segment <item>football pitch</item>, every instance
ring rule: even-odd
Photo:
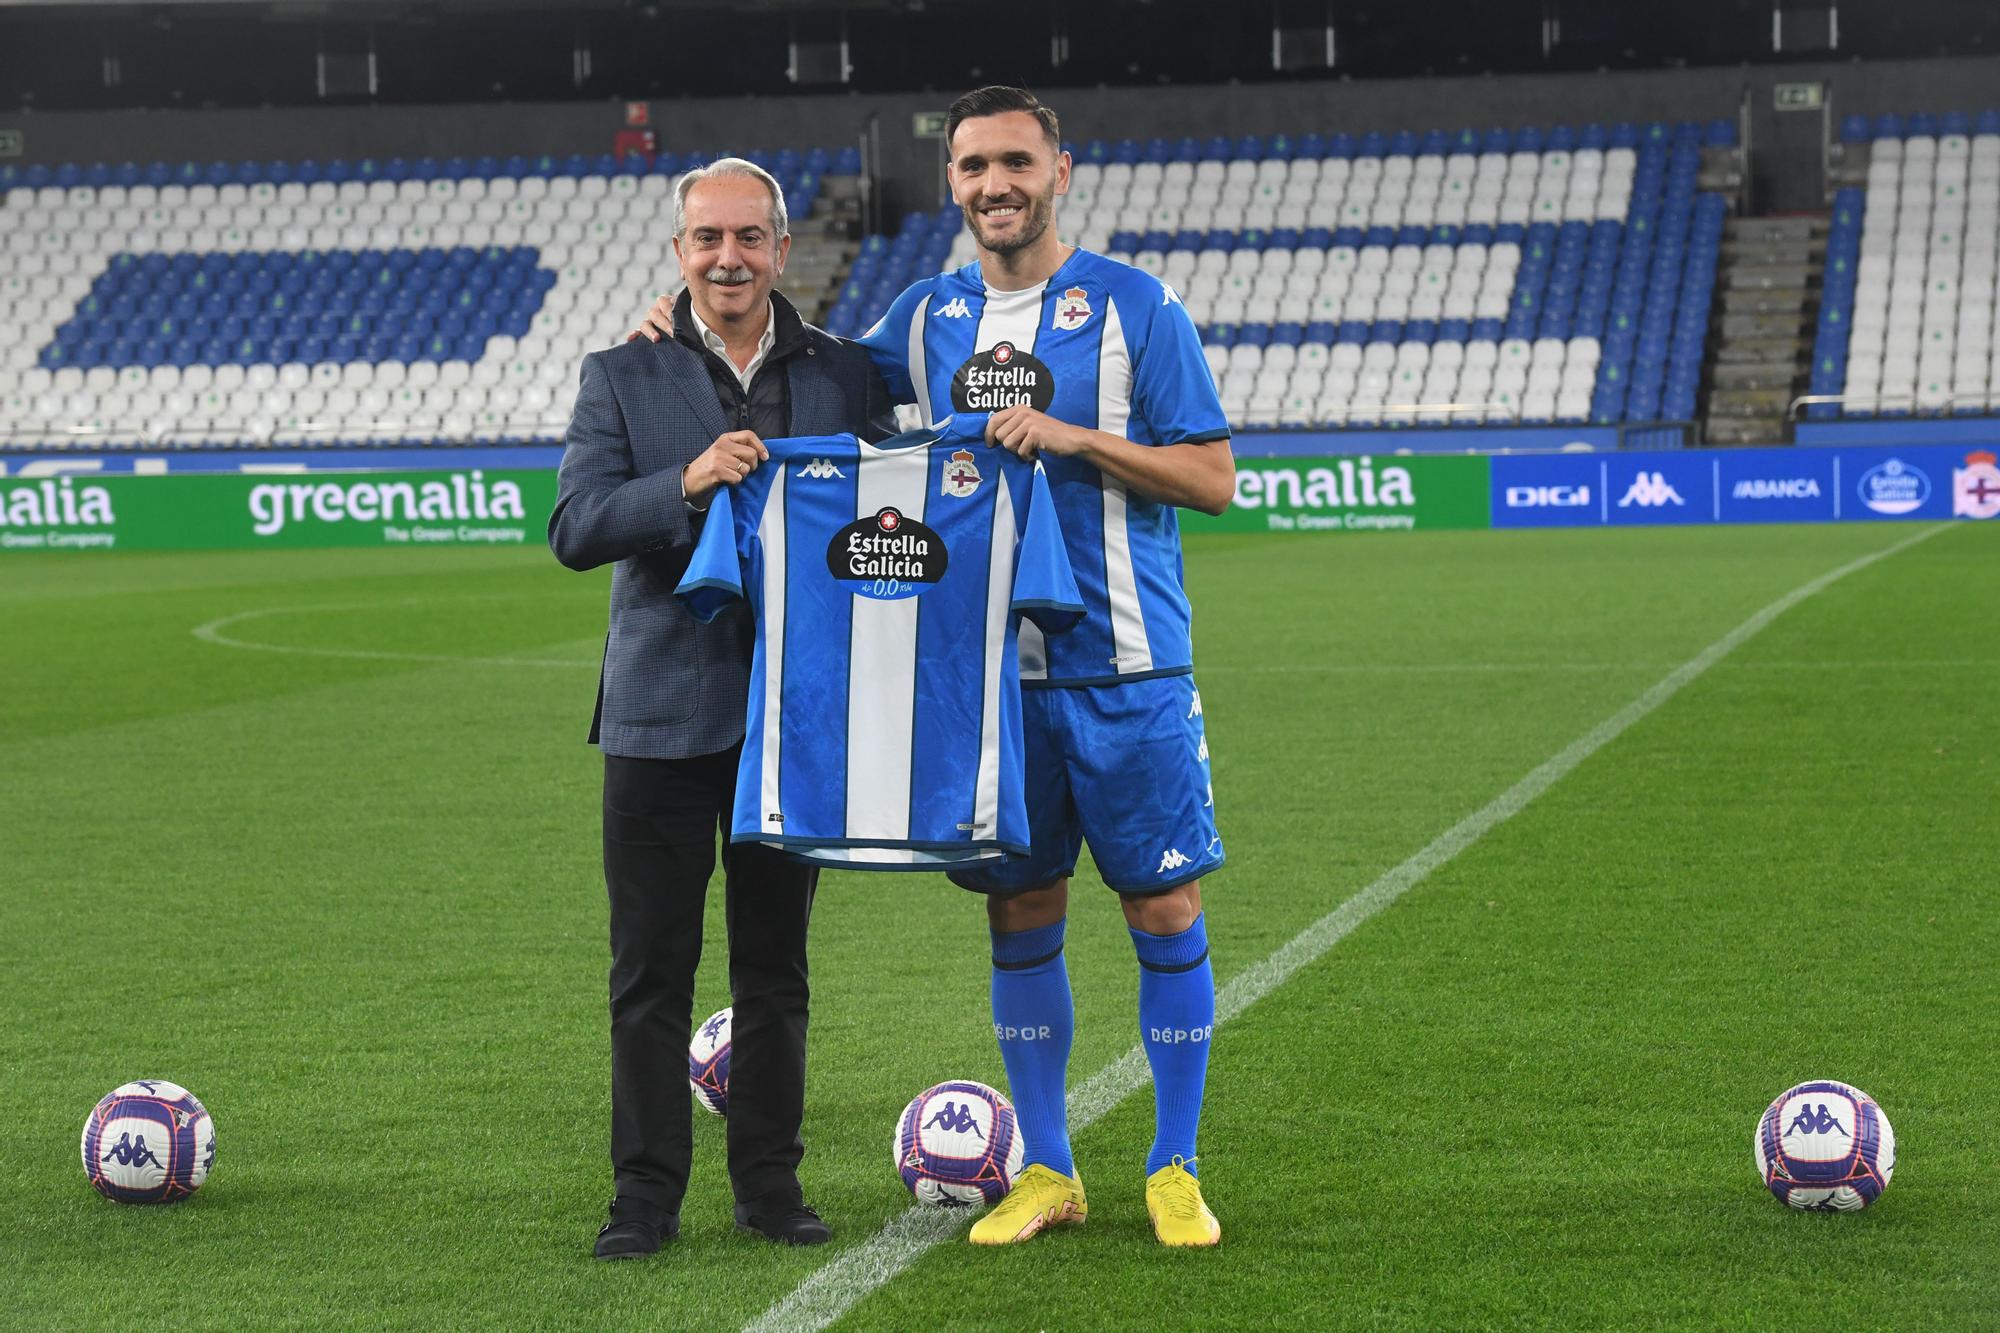
[[[908,1224],[889,1136],[907,1098],[947,1077],[1006,1084],[988,1017],[986,925],[979,901],[931,875],[825,874],[816,908],[805,1190],[836,1232],[829,1248],[787,1252],[732,1231],[720,1120],[700,1115],[682,1239],[650,1261],[611,1266],[587,1257],[609,1196],[606,902],[598,864],[599,760],[585,744],[609,579],[566,573],[542,550],[8,557],[0,562],[0,1094],[15,1122],[0,1327],[740,1327],[755,1321],[879,1329],[1656,1327],[2000,1327],[2000,1232],[1985,1204],[2000,1156],[2000,696],[2000,524],[1839,526],[1190,539],[1199,680],[1229,865],[1203,885],[1218,985],[1238,1002],[1216,1034],[1202,1141],[1202,1184],[1225,1229],[1215,1252],[1165,1252],[1152,1241],[1141,1190],[1153,1105],[1134,1073],[1136,963],[1115,901],[1085,867],[1074,889],[1068,949],[1079,1019],[1072,1071],[1090,1223],[996,1252]],[[1813,1076],[1852,1081],[1881,1102],[1900,1141],[1895,1183],[1865,1214],[1792,1213],[1763,1191],[1751,1163],[1752,1126],[1772,1096]],[[100,1200],[78,1164],[78,1132],[98,1096],[141,1076],[186,1084],[216,1116],[216,1173],[188,1203],[149,1210]],[[719,885],[713,891],[696,1018],[727,1003]]]

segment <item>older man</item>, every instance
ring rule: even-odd
[[[878,439],[894,430],[888,397],[865,352],[808,325],[774,288],[791,245],[782,190],[766,172],[742,159],[724,159],[680,179],[674,195],[674,242],[686,288],[676,306],[677,339],[631,343],[585,357],[548,536],[558,560],[579,571],[614,562],[609,629],[590,739],[604,751],[603,858],[610,903],[614,1203],[594,1247],[600,1259],[643,1257],[677,1235],[692,1152],[691,1106],[684,1071],[707,885],[715,864],[717,829],[727,830],[743,730],[753,625],[741,606],[702,625],[673,598],[717,486],[735,486],[768,458],[761,439],[856,430]],[[787,1244],[822,1244],[830,1231],[804,1201],[799,1179],[808,1005],[806,938],[817,873],[758,846],[725,842],[722,850],[734,1015],[727,1136],[737,1226]]]

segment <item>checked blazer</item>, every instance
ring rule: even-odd
[[[754,628],[747,606],[738,604],[706,625],[693,618],[673,595],[698,540],[704,515],[689,510],[681,489],[681,470],[729,430],[745,428],[720,399],[716,372],[727,373],[713,354],[675,339],[637,340],[585,356],[560,468],[558,496],[549,524],[550,547],[564,566],[583,571],[614,562],[608,631],[590,740],[608,754],[634,758],[675,759],[720,752],[742,739]],[[800,321],[784,298],[773,295],[779,337],[748,398],[765,403],[762,435],[810,435],[852,432],[874,440],[894,430],[889,398],[865,351]],[[763,376],[782,374],[789,419],[774,434]]]

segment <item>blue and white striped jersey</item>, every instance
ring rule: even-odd
[[[1024,616],[1058,640],[1084,614],[1042,468],[982,444],[983,417],[966,425],[970,437],[918,431],[872,445],[849,435],[768,440],[770,459],[736,487],[717,490],[678,596],[704,621],[738,596],[749,600],[757,620],[744,742],[732,821],[732,842],[763,842],[819,863],[859,868],[918,869],[970,864],[1028,850],[1016,629]]]
[[[978,263],[913,284],[863,339],[897,401],[917,403],[926,422],[1026,403],[1066,422],[1115,434],[1145,446],[1225,439],[1230,432],[1197,333],[1176,292],[1143,271],[1079,248],[1044,284],[1006,293],[985,287]],[[1098,684],[1191,671],[1190,610],[1183,586],[1178,524],[1175,508],[1129,494],[1123,485],[1084,461],[1048,456],[1044,461],[1087,616],[1077,628],[1056,641],[1023,627],[1021,672],[1024,684]]]

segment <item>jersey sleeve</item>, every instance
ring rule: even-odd
[[[746,597],[742,580],[742,565],[735,541],[735,504],[730,487],[715,488],[704,526],[693,555],[675,594],[695,617],[705,623],[713,620],[732,600]]]
[[[898,404],[915,402],[918,397],[909,372],[909,338],[916,310],[933,285],[927,280],[913,284],[897,297],[886,314],[857,341],[867,350],[876,369],[886,383],[893,401]]]
[[[1038,461],[1033,466],[1029,482],[1025,529],[1018,544],[1011,610],[1028,618],[1045,633],[1061,633],[1074,627],[1083,617],[1085,610],[1068,555],[1044,468]]]
[[[1157,307],[1149,324],[1144,346],[1135,350],[1133,398],[1138,415],[1152,427],[1158,444],[1199,443],[1228,438],[1231,432],[1204,355],[1198,331],[1177,294],[1163,283],[1158,283]]]

